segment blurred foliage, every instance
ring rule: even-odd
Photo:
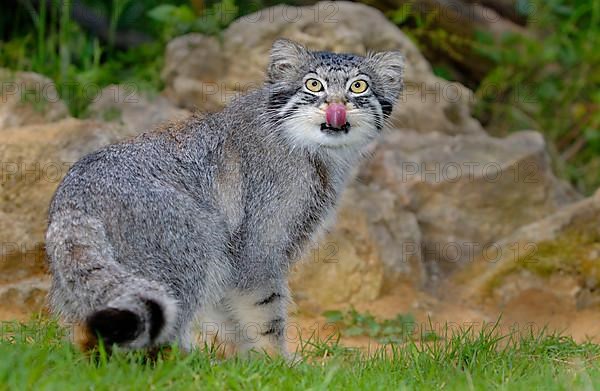
[[[496,66],[481,83],[476,93],[477,100],[476,113],[491,133],[500,134],[523,129],[535,129],[543,132],[552,144],[559,172],[570,179],[582,192],[589,194],[600,185],[600,49],[600,2],[583,0],[536,1],[528,24],[532,36],[510,35],[505,37],[500,46],[488,44],[489,38],[484,35],[479,35],[479,51],[495,62]]]
[[[415,11],[415,2],[407,2],[397,9],[387,13],[388,17],[408,35],[431,62],[435,75],[450,80],[458,80],[475,90],[475,115],[492,135],[503,136],[510,132],[526,129],[534,129],[543,133],[549,142],[559,176],[567,178],[584,194],[590,194],[600,186],[600,76],[600,2],[583,0],[524,0],[516,3],[516,12],[528,14],[527,34],[505,34],[499,43],[489,31],[478,31],[471,39],[436,26],[436,12],[422,14]],[[469,52],[472,57],[470,61],[489,61],[489,69],[480,81],[475,75],[465,75],[447,62],[464,63]],[[472,66],[471,71],[480,67]]]
[[[522,129],[537,129],[547,136],[556,159],[558,171],[587,195],[600,185],[600,43],[600,2],[581,0],[524,0],[517,3],[530,12],[528,28],[530,35],[507,35],[499,43],[487,32],[481,32],[470,40],[434,25],[436,14],[418,15],[410,2],[386,15],[411,37],[432,63],[435,75],[451,80],[459,80],[476,90],[476,115],[492,134],[499,135]],[[190,32],[199,32],[218,36],[235,18],[281,2],[293,4],[300,1],[198,0],[148,0],[141,2],[130,0],[5,0],[0,18],[0,67],[41,73],[55,81],[60,94],[74,116],[84,117],[94,92],[110,84],[121,83],[133,84],[142,90],[158,91],[163,87],[160,77],[166,43],[176,36]],[[491,62],[492,70],[481,79],[462,75],[448,60],[463,64],[470,49],[478,58]],[[76,4],[105,19],[107,32],[103,35],[87,30],[70,16]],[[135,32],[145,37],[142,43],[125,49],[116,43],[121,32]]]
[[[419,6],[418,2],[408,2],[403,4],[400,8],[386,13],[387,17],[395,24],[400,27],[405,34],[408,35],[427,59],[432,62],[434,74],[445,79],[450,80],[455,79],[453,70],[441,62],[440,59],[443,57],[459,62],[465,61],[465,52],[469,51],[473,44],[472,40],[459,34],[444,29],[436,25],[436,21],[440,19],[439,10],[425,13],[419,12]],[[371,3],[367,0],[366,3]]]
[[[84,3],[109,21],[108,42],[101,42],[99,38],[84,30],[71,18],[72,1],[42,0],[36,9],[31,2],[23,2],[30,6],[15,8],[15,23],[4,27],[0,31],[10,31],[10,39],[0,41],[0,67],[36,72],[46,75],[56,83],[58,92],[69,108],[72,115],[79,117],[85,116],[87,107],[99,89],[110,84],[126,82],[133,83],[141,89],[159,89],[161,86],[159,74],[162,67],[164,43],[159,40],[153,40],[125,51],[115,49],[112,41],[123,20],[131,27],[146,28],[150,37],[154,38],[152,33],[153,29],[145,19],[147,18],[136,2],[129,0],[119,0]]]
[[[0,66],[15,70],[32,71],[46,75],[56,83],[58,92],[69,108],[73,116],[84,117],[95,92],[109,84],[124,83],[137,86],[139,90],[159,91],[162,87],[160,72],[163,66],[165,45],[167,41],[178,35],[194,31],[216,35],[236,18],[277,2],[237,0],[207,1],[189,0],[171,0],[167,3],[159,0],[147,0],[143,2],[124,0],[78,1],[86,10],[106,20],[108,26],[107,39],[101,40],[96,32],[85,31],[71,16],[74,2],[59,0],[20,0],[6,6],[0,17]],[[120,31],[134,31],[147,37],[144,43],[125,49],[116,47],[115,38]]]
[[[234,0],[222,0],[221,2],[213,4],[206,11],[199,15],[195,13],[193,8],[188,5],[180,5],[164,4],[151,9],[148,14],[153,19],[162,24],[162,36],[166,41],[176,36],[192,32],[199,32],[211,35],[217,35],[225,28],[236,18],[240,15],[240,10],[236,5]]]

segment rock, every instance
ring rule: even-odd
[[[386,189],[396,197],[397,209],[404,209],[415,216],[420,235],[408,234],[414,238],[413,244],[404,237],[404,247],[420,248],[422,253],[412,252],[414,256],[421,256],[427,264],[428,278],[451,273],[469,263],[490,245],[520,227],[550,214],[578,198],[576,193],[553,175],[544,140],[539,133],[529,131],[515,133],[504,139],[493,138],[484,134],[450,136],[434,132],[425,134],[414,131],[389,132],[375,152],[373,159],[360,170],[359,181],[375,189]],[[408,232],[415,232],[415,224],[408,218]],[[382,203],[369,202],[374,207],[383,209]],[[392,220],[403,215],[396,212],[387,219]],[[405,222],[397,221],[400,226]]]
[[[225,59],[221,43],[215,37],[198,34],[190,34],[173,39],[167,46],[165,66],[161,74],[162,79],[166,82],[167,87],[164,94],[179,106],[191,109],[198,109],[208,111],[216,111],[222,108],[225,102],[220,92],[225,90],[222,80],[226,67]]]
[[[422,256],[421,247],[422,237],[420,228],[415,214],[404,208],[393,189],[372,183],[366,184],[363,177],[352,184],[348,193],[350,195],[349,200],[342,208],[360,209],[366,215],[370,234],[374,246],[380,255],[384,271],[384,290],[388,290],[400,282],[409,282],[412,286],[420,287],[425,283],[427,278]]]
[[[297,264],[290,280],[290,285],[294,294],[294,299],[303,307],[312,306],[324,310],[337,304],[357,303],[376,299],[380,293],[383,282],[383,267],[379,250],[369,223],[369,218],[364,210],[354,207],[353,201],[356,196],[351,190],[344,196],[344,205],[339,215],[335,228],[321,241],[319,246],[309,251],[304,260]]]
[[[66,119],[59,122],[49,124],[3,129],[0,147],[0,227],[0,307],[19,300],[22,305],[32,311],[40,308],[28,306],[41,303],[36,292],[46,286],[46,267],[44,249],[44,237],[48,207],[52,196],[61,179],[72,164],[84,155],[110,143],[116,142],[124,136],[123,129],[98,122]]]
[[[17,312],[22,312],[28,314],[34,313],[44,309],[47,293],[50,287],[50,279],[45,275],[37,277],[33,277],[25,280],[20,280],[16,283],[12,284],[0,285],[0,310],[9,310]]]
[[[126,84],[124,85],[111,85],[101,90],[97,97],[92,102],[88,109],[90,117],[96,119],[110,122],[115,121],[122,124],[133,134],[150,130],[160,125],[168,122],[182,119],[191,114],[189,111],[177,108],[171,102],[161,95],[155,95],[141,92],[135,84]]]
[[[464,294],[466,298],[479,301],[492,298],[502,305],[530,289],[534,288],[550,291],[562,297],[576,302],[577,307],[582,308],[600,303],[598,291],[600,287],[600,191],[594,196],[569,205],[544,218],[520,228],[495,243],[495,255],[493,261],[486,257],[477,258],[473,264],[455,276],[455,282],[465,284]],[[522,276],[530,276],[526,280]]]
[[[235,96],[262,85],[272,42],[279,37],[289,38],[316,50],[328,50],[364,54],[368,51],[399,50],[406,56],[405,90],[403,96],[396,106],[392,120],[394,127],[429,131],[436,130],[447,134],[482,133],[481,125],[469,115],[472,93],[462,85],[448,82],[433,75],[431,67],[407,36],[375,9],[362,4],[347,2],[321,2],[311,6],[299,7],[281,5],[259,11],[241,18],[233,23],[223,32],[222,43],[216,38],[193,33],[176,38],[167,46],[165,66],[162,76],[166,84],[166,95],[180,106],[210,111],[219,109]]]
[[[580,301],[580,296],[582,292],[580,284],[575,276],[563,274],[559,272],[549,276],[543,276],[530,270],[523,268],[507,275],[503,278],[497,286],[492,289],[491,293],[494,300],[500,308],[506,307],[524,300],[524,296],[533,294],[536,292],[551,296],[556,301],[562,301],[573,309],[577,308]],[[476,299],[490,298],[486,295]]]
[[[539,133],[529,131],[516,133],[504,139],[493,138],[484,134],[451,136],[435,132],[401,131],[387,132],[374,150],[372,159],[365,163],[344,195],[339,217],[332,234],[323,240],[317,252],[312,252],[298,267],[292,281],[292,289],[303,307],[324,308],[346,302],[354,304],[371,300],[399,284],[408,281],[418,288],[424,285],[437,286],[439,277],[451,274],[468,266],[481,256],[493,256],[495,242],[519,228],[554,212],[577,199],[579,195],[553,175],[544,141]],[[325,262],[334,255],[335,262]]]
[[[41,75],[30,72],[13,72],[0,68],[0,130],[11,127],[39,124],[45,124],[69,117],[68,109],[60,98],[55,85],[51,80]]]

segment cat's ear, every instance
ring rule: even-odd
[[[305,64],[309,56],[308,51],[306,48],[290,40],[284,39],[277,39],[273,44],[270,53],[270,60],[267,72],[267,77],[270,82],[275,82],[279,80],[286,79],[288,75],[295,73],[303,64]]]
[[[382,87],[391,91],[396,95],[399,95],[403,87],[403,77],[405,65],[404,57],[399,51],[384,51],[386,52],[370,53],[367,58],[375,72],[378,74],[379,78],[383,83]]]

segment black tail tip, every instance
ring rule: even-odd
[[[111,308],[106,308],[95,312],[88,318],[87,325],[91,334],[97,336],[102,340],[106,346],[110,346],[114,344],[122,344],[133,340],[137,338],[143,329],[142,319],[138,315],[131,311],[123,309]]]
[[[109,346],[113,344],[123,344],[134,340],[139,337],[144,330],[144,320],[137,314],[131,310],[109,307],[94,312],[87,320],[87,326],[90,333],[102,339],[105,345]],[[143,299],[149,323],[149,343],[153,342],[159,335],[165,325],[165,318],[161,306],[153,300]]]
[[[156,302],[152,300],[146,300],[145,304],[147,309],[150,316],[150,322],[149,335],[151,340],[153,341],[157,338],[164,327],[166,322],[165,315],[160,305]]]

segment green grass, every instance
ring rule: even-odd
[[[253,359],[237,359],[217,360],[210,351],[198,351],[185,356],[174,352],[162,354],[154,361],[147,361],[141,353],[117,352],[108,358],[102,351],[93,359],[76,351],[67,340],[65,331],[52,322],[38,319],[25,324],[4,323],[0,340],[0,389],[112,390],[117,389],[264,389],[462,389],[551,390],[596,389],[600,386],[600,346],[589,343],[577,344],[569,338],[555,335],[498,336],[495,327],[486,328],[480,333],[469,329],[447,334],[438,340],[426,343],[412,342],[401,345],[388,345],[387,352],[382,348],[368,355],[363,352],[342,347],[335,338],[324,341],[309,340],[301,343],[302,362],[290,365],[281,359],[272,359],[261,355]]]
[[[103,41],[86,30],[70,17],[73,1],[42,0],[37,8],[29,1],[18,2],[14,17],[10,18],[0,14],[0,67],[23,71],[31,71],[45,75],[55,82],[59,94],[74,117],[87,117],[88,108],[100,89],[111,84],[127,84],[135,86],[136,90],[158,92],[164,87],[160,75],[164,62],[164,53],[167,42],[177,36],[191,32],[218,35],[237,17],[259,9],[266,4],[261,1],[235,0],[217,0],[201,1],[171,0],[167,2],[156,0],[137,2],[130,0],[120,0],[82,1],[91,9],[99,14],[107,17],[109,22],[108,39]],[[115,37],[118,31],[134,30],[147,36],[149,41],[126,50],[115,48]],[[1,36],[4,29],[8,32],[5,37]]]
[[[159,39],[138,46],[127,51],[117,51],[110,42],[104,43],[86,31],[70,18],[72,1],[46,0],[40,2],[39,8],[27,7],[18,8],[15,17],[19,22],[14,25],[9,39],[3,40],[0,36],[0,67],[23,71],[31,71],[45,75],[53,81],[61,98],[75,117],[86,117],[88,106],[102,88],[110,84],[127,83],[141,90],[159,90],[162,86],[160,75],[164,59],[164,42]],[[125,0],[111,0],[108,12],[110,19],[109,38],[113,37],[126,6],[132,2]],[[26,28],[19,27],[23,24]]]

